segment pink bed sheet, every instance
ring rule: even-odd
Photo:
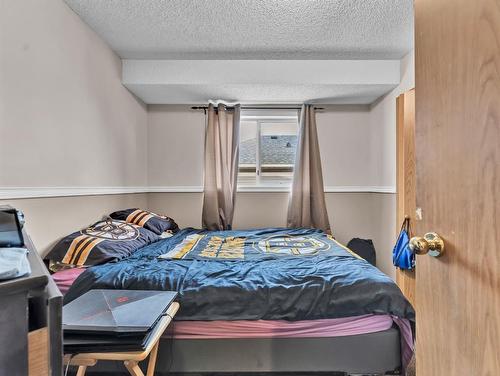
[[[77,277],[85,271],[85,268],[70,268],[72,269],[61,270],[51,275],[54,281],[63,295],[67,292]]]
[[[393,324],[393,317],[386,315],[364,315],[364,316],[330,319],[305,320],[299,321],[271,320],[199,321],[176,321],[170,334],[179,339],[212,339],[235,338],[275,338],[308,337],[330,337],[345,336],[383,331],[389,329]]]
[[[414,344],[411,327],[408,320],[386,315],[365,315],[361,316],[343,318],[295,321],[275,320],[195,321],[176,321],[165,335],[179,339],[210,339],[245,338],[286,338],[307,337],[311,338],[347,336],[372,333],[387,330],[395,323],[400,328],[401,338],[402,361],[404,368],[409,363],[414,349]],[[76,278],[85,271],[85,268],[73,268],[54,273],[52,277],[63,295],[66,293]]]

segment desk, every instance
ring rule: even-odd
[[[145,350],[134,352],[114,352],[92,353],[83,353],[72,356],[68,354],[64,358],[65,364],[75,365],[79,367],[77,372],[77,376],[84,376],[87,368],[95,365],[100,360],[114,360],[123,361],[126,368],[132,376],[144,376],[144,374],[138,365],[138,362],[142,361],[149,356],[149,361],[146,376],[153,376],[155,369],[158,350],[160,339],[164,332],[170,324],[172,320],[179,308],[179,303],[175,302],[170,305],[166,312],[168,314],[161,318],[154,328],[150,338],[147,343]]]
[[[28,258],[31,269],[31,275],[0,282],[0,375],[62,376],[62,295],[52,279],[28,234],[23,229],[23,235],[26,247],[29,251]]]

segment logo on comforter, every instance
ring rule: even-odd
[[[331,245],[318,238],[310,235],[305,236],[297,235],[275,235],[262,240],[261,240],[253,245],[262,252],[267,253],[271,253],[281,255],[307,256],[311,255],[315,255],[322,251],[327,251]]]
[[[181,259],[185,258],[194,259],[247,259],[245,260],[257,259],[271,255],[276,256],[313,256],[330,249],[331,245],[327,238],[323,239],[319,236],[309,234],[305,235],[277,234],[259,239],[253,239],[249,237],[228,236],[224,237],[220,236],[212,236],[205,234],[192,234],[185,238],[171,250],[159,257],[165,259]]]

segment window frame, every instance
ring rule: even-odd
[[[242,115],[240,121],[256,121],[256,160],[255,167],[240,167],[238,161],[238,177],[240,173],[255,173],[255,183],[251,184],[240,181],[239,176],[237,183],[237,191],[242,192],[289,192],[291,188],[291,183],[289,179],[272,179],[272,182],[266,182],[262,177],[262,172],[293,173],[294,165],[283,167],[263,167],[261,161],[261,156],[262,152],[261,147],[262,124],[276,123],[283,124],[294,124],[297,128],[297,138],[299,130],[299,118],[298,113],[295,115]]]

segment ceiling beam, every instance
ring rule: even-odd
[[[147,103],[204,103],[209,99],[223,99],[251,103],[297,103],[308,101],[319,103],[370,103],[399,84],[400,80],[400,60],[394,60],[128,60],[123,60],[122,83]]]

